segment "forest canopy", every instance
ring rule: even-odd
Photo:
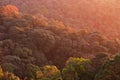
[[[29,14],[25,14],[21,13],[17,7],[13,5],[8,5],[6,6],[1,6],[0,9],[0,66],[0,80],[119,80],[120,78],[120,68],[119,70],[120,64],[120,41],[117,37],[117,39],[110,39],[102,34],[98,32],[89,31],[85,29],[81,29],[77,30],[72,28],[65,25],[64,22],[57,20],[48,20],[34,16]]]

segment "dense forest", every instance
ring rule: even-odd
[[[120,27],[120,22],[119,24],[120,18],[120,1],[118,0],[0,0],[0,5],[4,5],[11,4],[17,6],[20,10],[21,12],[25,13],[30,14],[44,18],[47,17],[47,19],[53,19],[58,20],[64,22],[65,25],[71,26],[75,28],[81,28],[88,29],[90,31],[98,31],[102,34],[106,36],[111,38],[116,37],[120,37],[120,31],[119,33]]]
[[[84,29],[76,29],[68,26],[64,24],[64,22],[58,20],[52,19],[45,19],[28,14],[23,13],[19,11],[19,10],[16,6],[12,5],[8,5],[4,6],[1,6],[0,9],[0,66],[0,80],[120,80],[120,53],[119,55],[120,49],[120,42],[119,38],[117,38],[111,39],[102,34],[102,33],[90,30]]]

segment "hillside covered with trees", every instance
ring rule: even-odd
[[[17,7],[12,5],[7,5],[5,6],[1,6],[0,9],[0,66],[1,64],[0,71],[0,80],[119,80],[120,78],[120,53],[119,55],[120,49],[120,41],[118,38],[112,39],[110,39],[102,34],[98,32],[89,31],[85,29],[76,29],[69,27],[65,25],[61,22],[62,21],[45,19],[28,14],[21,13]]]
[[[46,17],[49,19],[53,19],[58,20],[64,22],[65,25],[68,25],[78,29],[83,29],[81,28],[88,29],[90,31],[98,31],[102,33],[100,34],[106,35],[108,37],[112,38],[119,37],[120,39],[120,34],[119,29],[120,31],[120,25],[119,20],[120,22],[120,15],[119,17],[120,11],[120,1],[118,0],[1,0],[0,3],[0,5],[4,5],[11,4],[17,6],[20,10],[21,12],[34,15],[36,16],[43,17],[45,16]]]

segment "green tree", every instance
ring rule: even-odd
[[[13,53],[13,54],[22,58],[27,58],[27,57],[32,55],[32,50],[26,47],[18,47],[20,46],[16,47]]]
[[[118,55],[113,59],[110,59],[105,62],[102,66],[98,73],[96,74],[95,79],[96,80],[120,80],[120,54]]]
[[[14,73],[14,71],[18,68],[16,66],[11,63],[3,63],[2,66],[4,72],[8,72],[6,71]]]
[[[31,64],[27,64],[26,67],[26,74],[29,80],[37,80],[38,77],[39,79],[41,72],[40,74],[41,71],[39,67],[35,65]]]
[[[79,58],[71,58],[73,57],[69,58],[67,62],[66,61],[66,66],[64,67],[62,71],[63,79],[66,80],[92,80],[90,79],[94,76],[93,75],[91,71],[91,61],[89,59]]]

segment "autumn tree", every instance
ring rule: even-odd
[[[43,71],[45,78],[44,76],[43,80],[49,79],[47,80],[62,80],[61,74],[59,68],[58,70],[56,66],[54,66],[47,65],[42,68],[44,69]]]
[[[13,17],[14,15],[14,17],[18,15],[19,13],[19,11],[17,7],[12,5],[8,5],[6,6],[0,7],[0,15],[4,17]]]
[[[2,78],[4,74],[3,75],[3,70],[1,66],[0,67],[0,78]]]

